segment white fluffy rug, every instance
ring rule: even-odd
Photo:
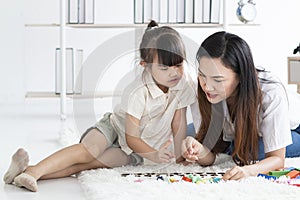
[[[234,165],[229,156],[221,154],[217,159],[213,166],[203,168],[195,164],[186,166],[175,164],[151,166],[135,166],[137,167],[128,166],[111,169],[102,169],[83,171],[78,178],[80,182],[88,200],[112,199],[115,200],[136,200],[159,199],[174,199],[183,200],[208,199],[213,200],[220,199],[224,200],[257,199],[276,200],[299,199],[300,195],[300,187],[283,184],[275,183],[260,177],[253,177],[240,181],[229,181],[225,182],[200,184],[185,182],[167,183],[169,182],[159,181],[154,178],[143,178],[141,182],[137,181],[138,177],[130,176],[122,177],[121,173],[154,172],[164,172],[168,173],[179,172],[224,172]],[[300,158],[288,158],[285,166],[300,167]]]
[[[172,173],[177,172],[181,173],[202,172],[224,172],[235,165],[228,155],[221,154],[217,158],[213,166],[207,167],[201,167],[196,164],[185,166],[177,164],[161,165],[135,166],[137,167],[130,166],[120,167],[112,169],[101,169],[84,171],[79,174],[78,179],[86,195],[86,199],[91,200],[146,200],[151,199],[193,200],[197,199],[222,200],[259,200],[295,200],[300,198],[300,187],[283,184],[275,183],[260,177],[253,177],[240,181],[232,181],[213,183],[199,184],[181,181],[183,182],[170,183],[156,180],[155,178],[142,178],[143,181],[135,181],[141,179],[133,176],[122,177],[121,174],[126,173],[150,173],[154,172],[161,173]],[[78,143],[80,135],[70,129],[63,129],[60,134],[60,141],[63,146]],[[286,158],[285,167],[295,167],[300,168],[300,158]]]

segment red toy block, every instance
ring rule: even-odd
[[[187,182],[192,182],[192,179],[189,178],[185,176],[183,176],[182,179],[183,180]]]
[[[300,171],[294,170],[290,171],[290,172],[286,174],[286,176],[292,178],[296,178],[299,174],[300,176]]]

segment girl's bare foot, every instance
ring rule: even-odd
[[[22,148],[21,148],[17,150],[12,157],[10,166],[9,167],[3,178],[3,179],[6,184],[10,184],[13,183],[15,177],[22,173],[28,166],[29,161],[29,157],[27,152]]]

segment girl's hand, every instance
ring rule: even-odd
[[[156,162],[157,163],[166,163],[171,162],[171,159],[175,158],[174,152],[173,154],[169,149],[168,151],[168,148],[172,142],[172,140],[168,140],[165,144],[162,145],[160,149],[156,152],[152,161]]]
[[[193,162],[197,161],[199,159],[200,153],[201,148],[203,148],[202,144],[200,143],[194,138],[190,136],[189,136],[184,139],[182,143],[182,149],[181,147],[182,152],[182,156],[188,161]]]
[[[187,161],[184,157],[180,156],[177,160],[176,158],[176,163],[179,164],[181,164],[185,166],[192,164],[191,162]]]
[[[181,164],[185,166],[192,164],[191,162],[187,161],[184,157],[180,156],[176,161],[177,164]]]
[[[251,174],[248,168],[247,167],[247,166],[242,167],[236,166],[234,167],[229,170],[227,170],[225,174],[224,174],[222,179],[225,180],[238,180],[249,177],[250,175],[251,177]]]

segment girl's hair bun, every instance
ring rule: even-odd
[[[146,31],[148,30],[152,30],[151,29],[159,26],[157,22],[154,20],[152,20],[148,23]]]

